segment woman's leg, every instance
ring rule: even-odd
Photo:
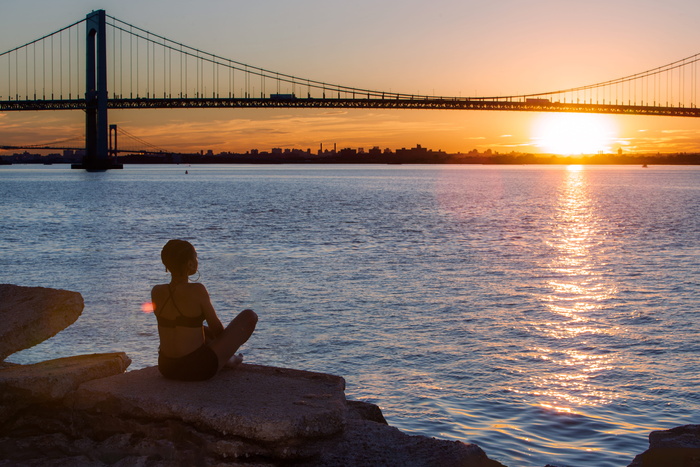
[[[224,330],[216,339],[209,343],[210,348],[216,353],[219,361],[219,370],[223,367],[239,348],[243,344],[248,340],[254,331],[258,320],[256,313],[251,310],[246,309],[233,319],[229,325]]]

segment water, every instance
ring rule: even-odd
[[[158,255],[169,238],[191,239],[199,251],[201,276],[224,322],[246,306],[260,314],[259,329],[243,350],[248,362],[339,374],[347,378],[347,397],[378,403],[390,423],[406,432],[478,443],[491,457],[510,466],[576,465],[623,466],[647,448],[649,431],[698,422],[700,399],[696,389],[700,372],[699,315],[700,167],[378,166],[128,166],[122,171],[87,173],[60,166],[13,166],[0,169],[1,199],[0,282],[79,290],[86,301],[82,317],[73,325],[49,341],[8,358],[20,363],[93,352],[126,351],[133,360],[131,370],[155,364],[158,343],[155,318],[140,311],[153,285],[168,280]]]

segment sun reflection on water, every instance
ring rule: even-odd
[[[600,315],[605,303],[616,295],[616,286],[604,275],[605,259],[600,251],[603,240],[594,203],[589,194],[586,170],[581,166],[568,166],[558,193],[559,203],[551,222],[551,235],[545,243],[555,251],[555,259],[545,266],[547,280],[542,284],[545,290],[537,297],[550,314],[550,318],[532,324],[534,329],[539,335],[556,340],[551,346],[543,345],[529,350],[539,359],[548,362],[550,371],[538,372],[530,378],[533,387],[529,394],[538,396],[540,407],[564,413],[576,413],[576,407],[604,404],[610,402],[611,394],[603,390],[592,380],[603,372],[614,369],[614,357],[611,353],[599,351],[590,339],[596,336],[614,334],[620,331],[607,325]]]

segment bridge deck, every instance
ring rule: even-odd
[[[284,99],[262,98],[151,98],[113,98],[108,101],[108,109],[146,109],[197,108],[327,108],[386,109],[426,109],[556,112],[597,113],[608,114],[664,116],[700,117],[700,108],[644,105],[626,105],[590,103],[532,102],[454,98],[388,99],[336,98],[296,98]],[[86,110],[85,100],[79,99],[63,100],[8,100],[0,101],[0,111],[55,110]]]

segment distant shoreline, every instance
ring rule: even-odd
[[[310,150],[273,148],[270,152],[253,149],[244,153],[223,152],[216,154],[211,150],[194,153],[144,153],[136,151],[115,157],[112,161],[121,164],[389,164],[393,165],[406,164],[536,165],[700,165],[700,153],[624,153],[621,149],[614,153],[606,153],[574,155],[539,154],[515,152],[504,154],[488,149],[482,152],[475,149],[466,153],[447,153],[441,150],[428,149],[419,144],[412,148],[388,149],[381,150],[378,145],[366,151],[362,148],[320,149],[314,153]],[[45,155],[26,152],[9,155],[0,155],[0,164],[17,163],[51,164],[68,163],[81,163],[85,152],[81,150],[64,150],[62,154],[57,153]]]
[[[130,165],[147,164],[162,164],[167,165],[190,164],[204,165],[211,164],[257,164],[261,165],[282,164],[312,164],[316,165],[349,164],[399,165],[406,164],[450,165],[643,165],[700,165],[700,154],[692,153],[644,155],[631,155],[601,154],[585,156],[564,156],[525,154],[448,154],[444,153],[418,154],[389,154],[373,155],[364,153],[356,154],[335,154],[318,156],[303,152],[278,154],[167,154],[149,155],[133,154],[117,157],[117,162]],[[19,164],[67,164],[80,162],[80,159],[64,157],[58,154],[45,156],[24,153],[10,156],[0,156],[0,165]]]

